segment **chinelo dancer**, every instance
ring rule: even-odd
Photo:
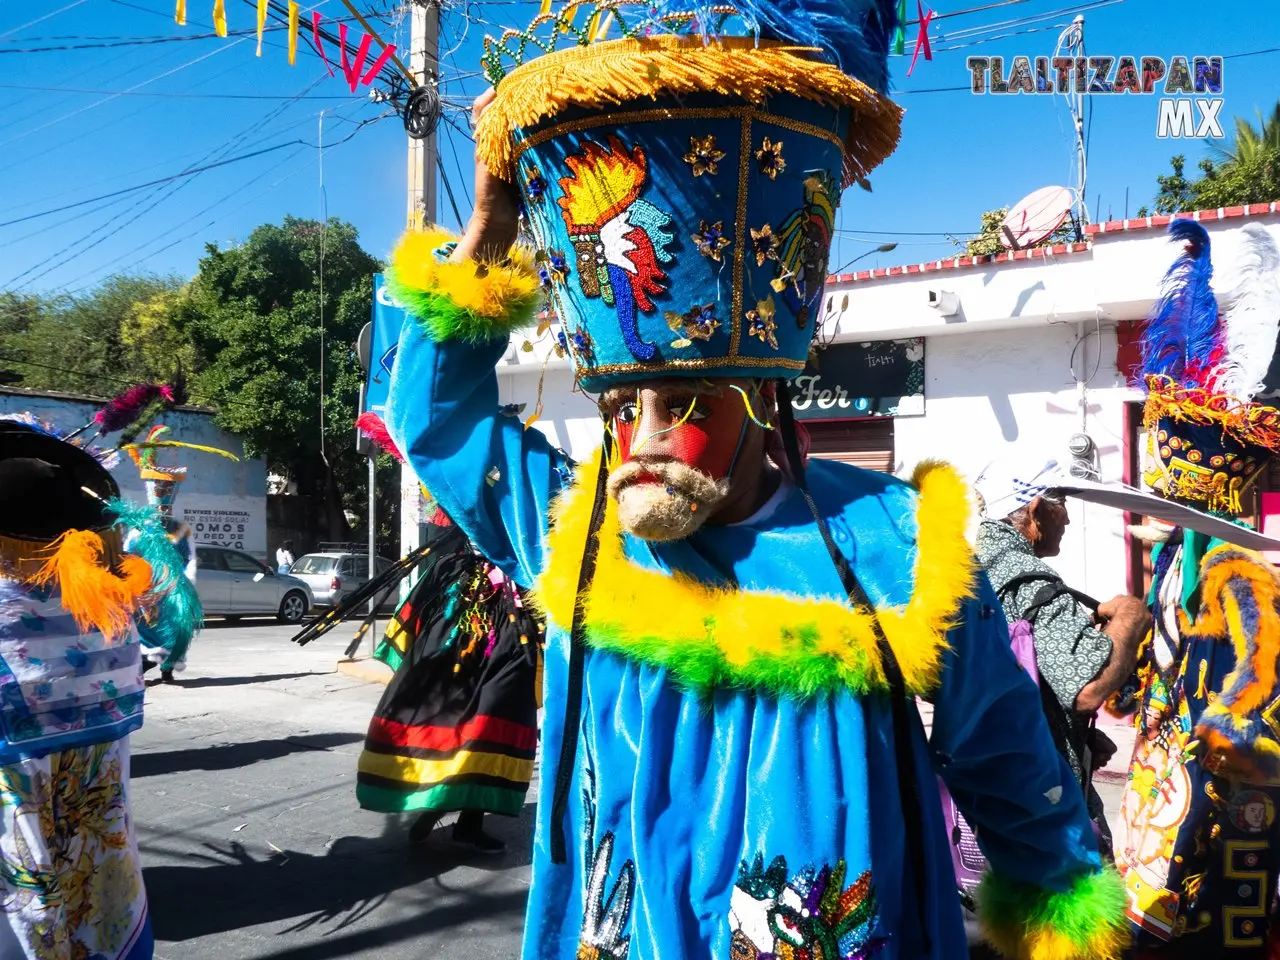
[[[1273,237],[1259,225],[1244,227],[1236,253],[1213,262],[1208,233],[1194,220],[1173,221],[1170,236],[1181,246],[1144,334],[1142,373],[1147,395],[1144,420],[1153,455],[1145,478],[1155,493],[1189,510],[1178,527],[1143,528],[1135,533],[1154,541],[1153,632],[1140,656],[1135,696],[1138,734],[1115,847],[1128,894],[1128,913],[1137,937],[1136,957],[1264,958],[1280,941],[1273,913],[1280,862],[1280,682],[1280,577],[1263,556],[1235,545],[1250,532],[1230,523],[1244,512],[1249,490],[1280,447],[1280,409],[1277,405],[1277,335],[1280,331],[1280,252]],[[1215,268],[1227,268],[1217,296],[1210,284]]]
[[[17,960],[150,960],[153,944],[143,877],[129,806],[129,734],[143,723],[143,688],[140,645],[133,624],[137,610],[161,599],[153,589],[153,570],[144,559],[124,554],[117,522],[118,489],[109,472],[90,451],[67,442],[34,420],[0,419],[0,701],[0,956]]]
[[[891,0],[787,0],[717,7],[612,3],[590,14],[575,6],[487,44],[486,71],[497,89],[477,101],[477,211],[461,239],[435,229],[407,236],[393,255],[390,292],[415,316],[399,343],[386,422],[415,473],[478,549],[547,615],[543,763],[523,955],[527,960],[810,957],[963,958],[968,952],[934,777],[939,774],[980,837],[992,869],[979,897],[987,936],[1008,958],[1117,958],[1127,938],[1120,878],[1101,863],[1083,801],[1046,728],[1036,688],[1015,662],[999,604],[966,545],[967,488],[951,468],[928,463],[907,483],[837,463],[807,463],[786,385],[804,366],[817,325],[835,207],[843,189],[890,155],[899,137],[900,110],[885,96],[887,48],[897,20]],[[575,466],[539,433],[500,413],[495,366],[546,288],[582,389],[599,397],[604,439],[599,454]],[[934,701],[933,737],[927,741],[911,696]],[[515,247],[521,209],[533,242]],[[606,21],[623,36],[600,39]]]

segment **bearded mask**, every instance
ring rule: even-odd
[[[627,532],[648,541],[682,540],[697,531],[729,497],[734,471],[751,432],[764,426],[748,408],[749,403],[762,410],[759,388],[748,381],[745,388],[729,381],[689,381],[664,381],[655,387],[619,388],[605,396],[604,406],[617,442],[617,460],[608,478],[608,494],[617,502],[620,522]]]

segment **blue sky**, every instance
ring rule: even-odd
[[[315,218],[323,211],[356,224],[367,250],[385,256],[405,222],[406,147],[401,123],[361,92],[353,97],[340,75],[330,79],[315,52],[300,44],[297,66],[289,67],[281,33],[272,34],[258,59],[253,38],[190,39],[208,31],[213,0],[188,0],[188,26],[174,25],[171,0],[0,0],[0,289],[83,291],[114,271],[193,274],[206,242],[227,243],[287,214]],[[1060,29],[1084,6],[1087,52],[1116,56],[1231,55],[1278,49],[1226,60],[1223,126],[1238,114],[1252,119],[1280,98],[1280,4],[1215,4],[1211,17],[1193,0],[1023,0],[994,9],[944,18],[931,31],[936,55],[906,76],[909,57],[891,60],[895,98],[907,109],[901,148],[872,177],[873,192],[846,192],[832,270],[883,242],[896,241],[896,251],[867,255],[858,268],[921,261],[955,252],[945,235],[976,231],[981,211],[1012,203],[1039,186],[1070,182],[1075,163],[1069,114],[1061,96],[975,97],[968,92],[967,55],[1052,55]],[[1208,149],[1203,143],[1156,140],[1157,96],[1092,96],[1088,192],[1089,213],[1118,218],[1150,201],[1172,153],[1186,152],[1190,169]],[[510,0],[471,3],[469,24],[459,4],[447,4],[443,49],[457,48],[442,64],[446,95],[460,103],[484,87],[476,73],[482,34],[529,21],[533,7]],[[440,154],[464,218],[470,197],[470,142],[446,124]],[[101,201],[93,198],[212,163],[257,154],[198,174]],[[231,30],[253,28],[254,8],[247,0],[226,0]],[[937,0],[939,15],[986,5],[993,0]],[[345,13],[339,0],[306,0],[329,18]],[[406,43],[407,24],[379,22],[385,37]],[[130,46],[108,46],[126,38],[188,38]],[[446,191],[440,190],[440,220],[455,223]],[[390,0],[361,0],[360,7],[388,9]],[[320,136],[326,145],[321,179]]]

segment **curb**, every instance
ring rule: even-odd
[[[387,685],[394,675],[393,671],[387,666],[379,661],[365,657],[364,658],[339,660],[336,666],[339,673],[344,674],[362,682],[383,685]]]

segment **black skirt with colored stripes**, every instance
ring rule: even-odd
[[[451,528],[427,556],[426,571],[397,612],[376,655],[396,669],[371,721],[358,767],[357,798],[363,808],[383,812],[477,810],[516,816],[521,810],[533,770],[537,736],[537,714],[541,667],[541,625],[522,603],[518,589],[475,552],[456,528]]]

